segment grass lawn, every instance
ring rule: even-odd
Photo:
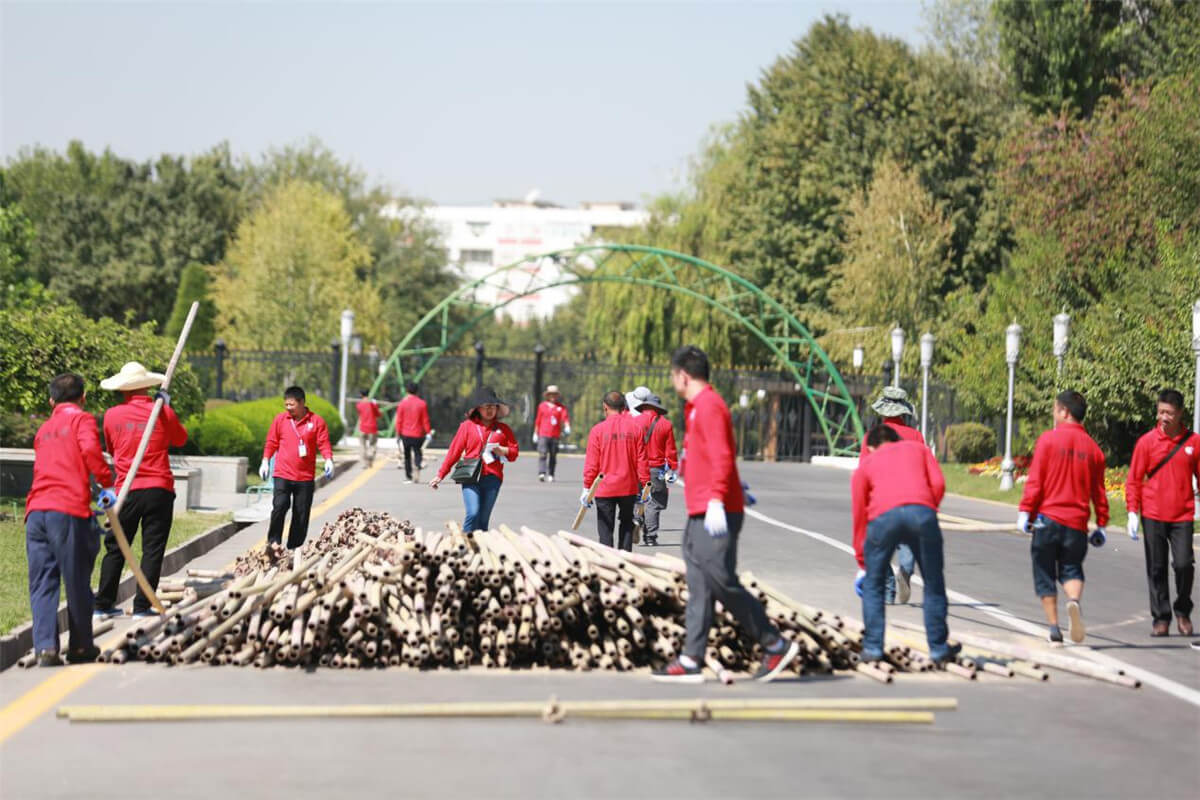
[[[1013,506],[1013,515],[1015,521],[1016,508],[1019,503],[1023,489],[1023,483],[1018,483],[1009,491],[1001,491],[999,487],[999,479],[993,476],[973,475],[968,472],[968,464],[941,464],[945,476],[947,492],[975,498],[1005,503]],[[1125,527],[1127,519],[1127,513],[1123,497],[1109,496],[1110,518],[1108,529],[1110,534]]]
[[[0,520],[0,633],[5,633],[31,618],[28,593],[28,570],[25,550],[24,501],[5,498],[0,501],[0,511],[14,515],[12,519]],[[168,550],[193,538],[207,530],[230,520],[231,514],[207,514],[189,512],[175,517],[167,546]],[[93,588],[98,584],[100,564],[104,550],[102,545],[93,570],[92,581]],[[141,557],[141,537],[137,535],[131,545],[136,557]]]

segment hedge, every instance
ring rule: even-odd
[[[951,461],[959,463],[978,463],[993,457],[996,453],[997,441],[995,432],[987,426],[973,422],[966,422],[950,426],[946,431],[945,438],[947,455]]]
[[[196,451],[204,455],[244,455],[249,458],[255,453],[261,453],[262,445],[256,446],[254,436],[246,425],[235,417],[209,414],[202,417],[196,416],[190,418],[186,424],[189,432],[189,441],[193,444]]]
[[[209,450],[208,445],[201,441],[197,445],[202,453],[214,455],[246,455],[252,468],[257,468],[270,426],[277,415],[283,411],[282,397],[261,399],[226,405],[211,409],[194,423],[202,429],[214,420],[227,420],[245,429],[250,438],[245,449],[221,453]],[[328,425],[331,443],[335,444],[343,437],[344,427],[337,411],[329,402],[318,396],[310,395],[306,400],[309,409],[323,418]],[[235,426],[222,426],[220,435],[229,437],[230,447],[235,440],[236,434],[226,433]]]

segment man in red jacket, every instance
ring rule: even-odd
[[[862,661],[878,661],[883,658],[885,625],[884,592],[893,551],[901,541],[917,553],[925,585],[922,605],[930,658],[939,665],[953,659],[959,649],[947,646],[947,604],[943,571],[944,565],[943,541],[937,518],[937,510],[945,492],[944,475],[925,443],[902,440],[896,430],[885,422],[879,422],[868,432],[862,458],[852,478],[853,540],[859,571],[854,585],[862,600],[864,628]]]
[[[324,476],[329,479],[333,473],[332,450],[326,421],[306,407],[304,390],[298,386],[290,386],[284,393],[285,410],[275,418],[268,432],[259,472],[265,480],[271,475],[271,458],[275,456],[274,471],[273,505],[267,539],[269,543],[281,544],[284,521],[290,506],[292,514],[287,543],[288,550],[298,549],[306,539],[315,486],[315,462],[318,449],[324,459]]]
[[[599,475],[603,476],[595,495],[599,542],[607,546],[613,546],[613,529],[619,511],[619,549],[631,551],[634,507],[640,500],[643,488],[650,480],[645,445],[639,425],[628,413],[624,396],[619,391],[610,391],[603,398],[605,420],[594,426],[589,433],[584,466],[581,504],[587,505],[590,488]]]
[[[709,363],[706,354],[695,346],[684,346],[675,351],[671,360],[672,385],[686,403],[684,411],[685,433],[682,461],[688,518],[681,547],[686,567],[688,598],[685,614],[686,636],[682,654],[652,675],[655,680],[666,682],[700,683],[716,600],[735,617],[745,634],[764,648],[764,658],[754,678],[766,682],[775,678],[795,659],[800,647],[784,638],[770,622],[761,604],[743,587],[736,573],[737,541],[744,518],[744,495],[735,460],[736,449],[730,412],[724,401],[709,384]]]
[[[35,461],[32,487],[27,497],[25,519],[30,603],[33,617],[33,638],[39,666],[59,666],[58,607],[61,583],[65,583],[68,607],[69,638],[68,659],[73,663],[94,661],[99,652],[92,639],[93,598],[89,580],[99,547],[99,531],[92,514],[89,474],[101,485],[100,504],[110,508],[116,501],[111,472],[104,458],[94,417],[82,409],[85,399],[83,378],[71,373],[56,376],[48,385],[52,415],[40,426],[34,440]]]
[[[1063,637],[1058,622],[1056,579],[1069,597],[1066,606],[1071,625],[1069,633],[1073,642],[1081,643],[1086,635],[1080,602],[1084,586],[1083,562],[1088,544],[1089,499],[1095,510],[1098,527],[1090,539],[1097,547],[1105,542],[1109,510],[1104,485],[1105,458],[1082,424],[1087,408],[1085,399],[1077,391],[1067,390],[1057,396],[1053,411],[1056,427],[1039,436],[1020,505],[1017,526],[1020,531],[1028,531],[1033,517],[1031,547],[1034,585],[1049,624],[1048,641],[1053,645],[1062,645]]]
[[[556,469],[557,455],[561,436],[570,435],[570,422],[569,413],[562,401],[562,397],[557,386],[552,384],[546,387],[544,401],[540,403],[535,414],[533,440],[538,452],[538,481],[553,482]]]
[[[407,394],[398,405],[396,411],[396,430],[404,453],[405,485],[420,481],[420,472],[423,466],[423,457],[422,450],[431,440],[434,432],[431,426],[426,402],[418,395],[418,386],[412,382],[406,385]]]
[[[130,362],[117,374],[101,382],[101,388],[122,393],[124,401],[105,412],[103,427],[105,439],[117,472],[117,492],[124,485],[157,397],[162,395],[164,402],[138,471],[119,511],[119,522],[131,545],[140,524],[142,535],[141,569],[152,589],[157,590],[164,555],[173,520],[175,486],[167,448],[184,446],[188,433],[169,404],[169,396],[163,391],[151,396],[148,389],[162,384],[165,375],[150,372],[140,363]],[[116,606],[116,597],[125,560],[110,530],[105,536],[105,554],[102,561],[99,586],[95,599],[95,618],[103,619],[123,613]],[[138,617],[157,616],[139,585],[133,603],[133,616]]]
[[[361,389],[360,394],[360,399],[355,406],[358,418],[358,427],[360,443],[360,461],[368,465],[372,465],[377,452],[378,421],[382,414],[378,402],[369,397],[367,389]]]
[[[646,445],[651,489],[644,515],[645,522],[644,543],[650,546],[657,544],[661,511],[666,509],[669,499],[669,486],[675,483],[677,476],[678,460],[673,426],[666,416],[666,410],[660,398],[647,387],[639,386],[626,396],[627,403],[642,431],[643,439]]]
[[[1178,390],[1166,389],[1157,398],[1157,426],[1139,439],[1135,447],[1126,484],[1126,504],[1129,511],[1128,534],[1136,541],[1140,524],[1144,524],[1144,548],[1152,616],[1152,637],[1168,636],[1171,611],[1168,574],[1168,552],[1173,562],[1177,597],[1174,606],[1179,633],[1187,637],[1195,634],[1190,615],[1192,610],[1194,510],[1193,481],[1200,482],[1200,435],[1184,428],[1184,397]]]

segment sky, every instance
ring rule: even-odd
[[[165,152],[195,154],[227,140],[235,154],[256,158],[270,148],[316,138],[389,189],[444,204],[486,203],[539,189],[543,199],[570,204],[584,200],[637,202],[682,187],[687,165],[714,125],[735,120],[745,106],[746,89],[824,13],[845,13],[851,21],[919,45],[923,39],[920,0],[825,0],[785,3],[435,3],[22,3],[0,0],[0,152],[6,160],[33,144],[61,151],[71,139],[141,161]]]

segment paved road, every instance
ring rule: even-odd
[[[200,666],[174,668],[139,664],[96,669],[48,686],[46,670],[0,673],[0,698],[27,706],[59,693],[70,703],[360,703],[479,699],[790,696],[957,696],[959,711],[939,713],[934,726],[877,727],[731,723],[698,726],[667,722],[569,722],[556,727],[533,721],[330,721],[74,726],[43,712],[0,745],[0,797],[126,797],[155,792],[181,797],[340,797],[367,790],[408,796],[701,797],[758,796],[879,797],[1141,796],[1151,787],[1156,798],[1193,797],[1200,778],[1200,709],[1159,688],[1124,689],[1055,672],[1049,684],[984,676],[974,684],[946,675],[903,676],[891,687],[850,676],[795,680],[772,685],[661,687],[639,675],[469,672],[251,670]],[[858,616],[851,556],[814,536],[849,542],[848,472],[803,465],[745,464],[742,471],[759,498],[758,513],[805,533],[751,517],[742,536],[741,563],[808,604]],[[1161,643],[1151,641],[1140,549],[1113,537],[1106,549],[1088,554],[1085,605],[1092,647],[1180,686],[1200,689],[1200,655],[1175,636]],[[946,533],[948,587],[972,599],[952,605],[952,628],[1037,644],[1012,626],[1042,622],[1032,589],[1026,538],[1007,533]],[[314,525],[353,505],[383,509],[431,527],[462,515],[457,489],[401,485],[402,472],[388,465],[344,497],[362,476],[356,468],[317,495],[329,510]],[[493,520],[551,531],[566,526],[576,510],[581,459],[562,459],[558,484],[537,484],[531,459],[511,465]],[[950,497],[943,510],[981,520],[1009,521],[1011,509]],[[220,566],[263,537],[262,526],[253,526],[204,558],[205,565]],[[662,538],[665,548],[677,547],[683,517],[675,497]],[[897,618],[920,624],[920,609],[916,605],[888,610]]]

